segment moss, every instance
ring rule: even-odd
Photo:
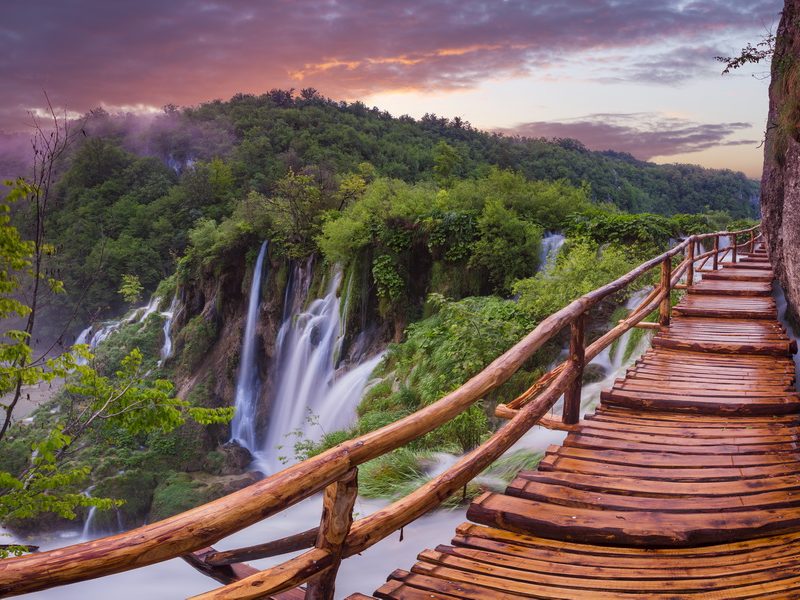
[[[191,476],[185,473],[173,473],[165,480],[160,483],[154,492],[150,515],[150,521],[156,521],[183,512],[219,497],[224,494],[224,490],[219,486],[210,486],[202,482],[194,480]]]
[[[204,470],[212,474],[218,475],[222,475],[225,465],[225,456],[223,453],[216,450],[212,450],[206,454],[203,464]]]
[[[140,458],[141,464],[145,467],[155,471],[176,470],[185,472],[198,471],[202,469],[205,454],[208,449],[204,443],[204,427],[193,422],[188,422],[168,433],[154,433],[149,437],[148,442],[149,451]]]
[[[105,479],[96,485],[93,491],[93,496],[125,500],[123,504],[115,510],[98,512],[95,517],[95,521],[97,529],[112,531],[118,527],[118,515],[122,518],[122,522],[127,528],[144,522],[149,512],[153,498],[153,494],[158,482],[157,475],[151,472],[139,469],[135,469]]]
[[[218,335],[218,328],[215,322],[201,315],[197,315],[191,319],[176,337],[176,345],[179,349],[180,356],[178,364],[180,372],[188,374],[194,371],[206,356],[216,340]]]

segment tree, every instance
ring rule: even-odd
[[[311,176],[298,174],[291,170],[277,183],[275,193],[267,199],[273,218],[273,228],[276,239],[286,247],[290,257],[298,258],[309,255],[315,248],[314,241],[320,230],[322,212],[329,207],[327,198]]]
[[[433,169],[437,182],[444,186],[449,186],[456,176],[462,161],[461,157],[458,151],[446,142],[441,141],[434,147],[433,154],[434,165]]]
[[[143,287],[138,276],[129,274],[123,274],[122,278],[122,282],[118,292],[126,302],[132,304],[137,302],[142,298]]]

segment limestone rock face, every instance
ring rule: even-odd
[[[777,275],[785,291],[790,307],[790,317],[797,325],[800,312],[800,0],[785,0],[785,5],[778,31],[775,52],[772,63],[764,167],[761,185],[761,203],[763,223],[769,253]]]

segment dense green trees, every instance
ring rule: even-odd
[[[456,255],[470,259],[486,202],[494,199],[526,223],[507,240],[526,238],[520,261],[534,255],[535,235],[530,223],[545,231],[565,228],[568,216],[586,212],[587,206],[607,203],[623,210],[664,215],[722,210],[735,217],[752,216],[756,186],[740,174],[685,165],[652,165],[623,154],[590,152],[573,140],[515,139],[481,132],[459,119],[449,120],[429,113],[421,119],[397,118],[359,103],[334,102],[317,95],[274,90],[260,96],[238,94],[227,102],[215,101],[184,110],[171,107],[147,125],[95,111],[84,128],[88,136],[76,145],[57,189],[48,229],[57,252],[50,266],[66,283],[69,302],[82,305],[81,322],[121,308],[117,286],[123,274],[137,275],[147,292],[174,270],[175,261],[186,251],[190,229],[206,227],[199,220],[213,220],[218,226],[232,218],[238,205],[253,192],[264,199],[270,227],[249,227],[274,237],[277,249],[297,258],[315,251],[318,238],[330,260],[347,258],[336,250],[381,237],[390,250],[380,253],[378,273],[388,282],[402,280],[416,243],[429,243],[436,257],[453,262]],[[369,195],[362,207],[414,225],[401,236],[412,245],[401,251],[385,232],[346,229],[355,226],[353,220],[336,216]],[[485,240],[489,214],[485,215],[480,253],[470,263],[491,272],[491,287],[508,290],[509,278],[488,255],[500,250],[502,242]],[[414,215],[394,215],[379,204],[398,202],[396,196],[414,193],[428,210],[413,210]],[[338,221],[336,232],[323,224]],[[65,302],[53,307],[64,312]]]

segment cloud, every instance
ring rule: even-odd
[[[611,150],[628,153],[642,160],[647,160],[657,156],[672,156],[705,150],[713,147],[758,144],[756,140],[727,139],[733,135],[752,126],[748,123],[737,122],[727,123],[698,123],[683,119],[665,116],[653,113],[630,113],[626,114],[594,114],[576,119],[559,122],[531,122],[521,124],[513,128],[497,130],[503,134],[537,138],[576,138],[591,150]]]
[[[60,104],[81,112],[95,106],[160,106],[167,103],[191,104],[214,97],[228,97],[237,92],[261,92],[274,87],[316,87],[329,96],[351,99],[382,91],[410,89],[442,90],[472,87],[488,79],[538,72],[587,53],[620,52],[626,57],[617,65],[608,63],[606,78],[654,77],[673,81],[692,64],[659,64],[653,50],[665,39],[688,48],[702,48],[710,37],[750,29],[773,21],[779,9],[779,0],[662,0],[654,3],[637,0],[504,0],[417,0],[409,3],[384,0],[232,0],[225,2],[187,0],[120,2],[103,0],[43,1],[6,0],[0,31],[0,71],[5,88],[0,105],[0,128],[19,128],[27,109],[38,107],[43,88]],[[636,62],[644,54],[656,63]]]

